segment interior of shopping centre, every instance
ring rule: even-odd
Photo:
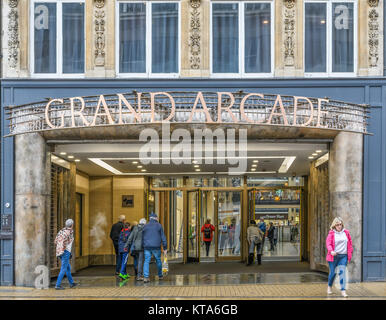
[[[75,203],[75,271],[94,265],[113,265],[115,260],[114,249],[109,235],[112,224],[116,223],[120,215],[126,215],[126,221],[132,224],[153,212],[157,214],[164,229],[168,244],[168,257],[170,262],[182,263],[201,262],[245,261],[248,250],[246,243],[246,231],[252,219],[258,222],[265,221],[267,236],[270,223],[277,229],[275,235],[276,241],[264,240],[263,260],[301,261],[307,259],[309,250],[309,225],[307,209],[307,193],[310,171],[310,162],[318,159],[320,167],[328,162],[329,140],[305,141],[300,140],[284,142],[264,141],[249,141],[246,159],[246,170],[244,174],[227,174],[230,165],[213,161],[208,164],[205,158],[192,158],[191,164],[176,164],[171,161],[167,164],[144,164],[139,157],[140,143],[134,141],[86,142],[81,143],[48,141],[51,146],[51,190],[50,251],[54,250],[53,240],[70,213],[71,207],[68,200]],[[203,226],[209,219],[215,230],[207,254]],[[51,270],[54,277],[59,267],[57,259],[51,258]]]

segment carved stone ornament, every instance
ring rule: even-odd
[[[191,10],[190,29],[189,41],[190,51],[190,64],[191,69],[199,69],[201,60],[200,61],[201,47],[201,31],[200,12],[199,10],[201,2],[200,0],[190,0],[190,5],[193,10]]]
[[[17,1],[10,1],[9,4],[11,9],[8,15],[8,20],[9,18],[8,25],[8,63],[10,68],[16,68],[17,66],[19,54],[19,46],[18,21],[18,12],[16,8],[17,6]]]
[[[94,2],[95,6],[99,9],[103,8],[105,4],[105,0],[94,0]]]
[[[98,66],[104,66],[105,64],[105,14],[104,10],[96,10],[94,15],[95,19],[95,65]]]
[[[291,9],[294,8],[295,4],[295,0],[284,0],[284,4],[287,9]]]
[[[9,7],[12,8],[16,8],[18,5],[18,0],[9,0]]]
[[[294,66],[294,62],[295,58],[294,59],[295,38],[294,40],[295,32],[295,10],[293,9],[285,9],[284,14],[284,60],[285,66]]]
[[[370,67],[377,67],[379,58],[378,49],[379,51],[379,24],[378,19],[379,15],[377,11],[378,10],[372,9],[369,13],[369,20],[368,24],[369,30],[368,34],[369,54],[369,63]]]
[[[379,0],[368,0],[368,5],[371,7],[377,7],[379,2]]]

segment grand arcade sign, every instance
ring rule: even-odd
[[[124,93],[90,96],[48,99],[44,101],[18,106],[8,106],[7,111],[9,123],[9,134],[13,135],[22,133],[64,129],[103,126],[146,124],[168,122],[172,123],[239,124],[320,128],[365,133],[368,115],[368,106],[332,100],[327,98],[313,98],[301,96],[288,96],[277,94],[265,94],[257,92],[248,93],[243,91],[233,92],[207,92],[201,91],[191,92],[141,92],[133,91],[129,93]]]

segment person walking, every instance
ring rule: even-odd
[[[266,232],[266,225],[264,221],[264,218],[260,218],[260,222],[257,225],[263,233],[262,248],[262,252],[264,249],[265,240]]]
[[[167,243],[164,231],[161,225],[158,221],[158,216],[152,212],[149,216],[149,223],[144,226],[143,231],[143,237],[144,259],[145,259],[143,268],[144,278],[144,283],[150,282],[149,276],[150,276],[149,268],[151,257],[153,256],[155,257],[158,273],[158,277],[161,281],[163,278],[162,270],[161,253],[161,244],[162,246],[164,255],[168,254],[167,253]]]
[[[74,242],[73,228],[74,222],[71,218],[65,221],[65,228],[59,231],[56,237],[54,242],[56,246],[56,257],[59,257],[61,261],[61,268],[57,280],[55,287],[56,290],[65,290],[61,285],[64,275],[66,274],[68,280],[71,288],[72,288],[78,285],[73,279],[71,273],[71,269],[70,260],[72,257],[71,250],[72,252],[72,246]]]
[[[215,231],[215,227],[211,224],[211,219],[207,219],[205,223],[202,227],[201,230],[202,235],[203,233],[203,240],[205,244],[206,248],[206,257],[210,256],[209,255],[210,246],[213,239],[213,232]]]
[[[274,232],[275,228],[272,222],[269,223],[268,238],[270,242],[270,251],[274,251]]]
[[[134,257],[134,267],[136,275],[136,281],[144,281],[143,274],[143,261],[144,257],[143,242],[143,230],[146,223],[146,219],[142,218],[132,231],[124,247],[130,251]]]
[[[344,229],[343,221],[340,217],[336,217],[333,221],[330,227],[330,230],[326,239],[326,243],[327,253],[326,259],[329,265],[329,270],[328,283],[327,294],[332,294],[332,285],[334,281],[336,273],[336,268],[338,268],[341,288],[341,293],[343,297],[347,297],[346,288],[346,270],[347,264],[351,261],[353,250],[352,241],[350,233],[347,229]]]
[[[130,235],[131,231],[130,227],[130,223],[125,223],[124,228],[121,230],[118,242],[118,248],[120,256],[121,264],[121,266],[119,276],[121,278],[124,280],[128,279],[130,276],[127,272],[126,267],[127,269],[127,265],[129,250],[125,246],[126,243]]]
[[[274,243],[274,247],[276,250],[278,238],[278,234],[279,226],[276,224],[274,231],[274,238],[273,236]]]
[[[119,276],[121,265],[121,257],[119,253],[118,243],[121,230],[124,228],[125,217],[126,216],[123,215],[119,216],[119,221],[112,226],[110,234],[110,237],[113,243],[115,251],[116,257],[116,269],[115,274]]]
[[[262,245],[262,243],[264,235],[260,228],[257,226],[255,220],[251,220],[250,225],[247,230],[247,240],[249,247],[249,252],[247,264],[248,266],[252,264],[254,262],[254,258],[255,246],[256,248],[256,252],[257,256],[258,264],[261,265]]]

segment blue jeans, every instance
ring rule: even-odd
[[[121,264],[120,273],[123,273],[121,274],[125,275],[127,274],[126,270],[128,258],[128,252],[123,252],[125,253],[120,253],[121,260]]]
[[[65,274],[67,275],[67,278],[70,284],[73,284],[74,282],[71,273],[70,257],[71,253],[69,251],[65,250],[62,256],[60,256],[61,262],[61,267],[60,272],[57,279],[56,286],[56,287],[60,287],[62,281]]]
[[[346,284],[346,268],[348,261],[348,259],[347,254],[336,254],[338,255],[334,256],[334,261],[332,262],[330,261],[328,262],[329,266],[329,270],[330,270],[328,278],[328,286],[332,286],[333,283],[335,278],[336,272],[335,272],[337,267],[338,268],[341,290],[345,290]]]
[[[137,277],[139,277],[143,276],[143,266],[144,252],[142,251],[136,251],[134,255],[134,267]]]
[[[161,252],[161,249],[149,250],[144,249],[144,255],[145,259],[143,268],[144,278],[149,278],[149,267],[152,255],[154,255],[156,262],[158,272],[158,276],[160,277],[163,275],[162,272]]]

